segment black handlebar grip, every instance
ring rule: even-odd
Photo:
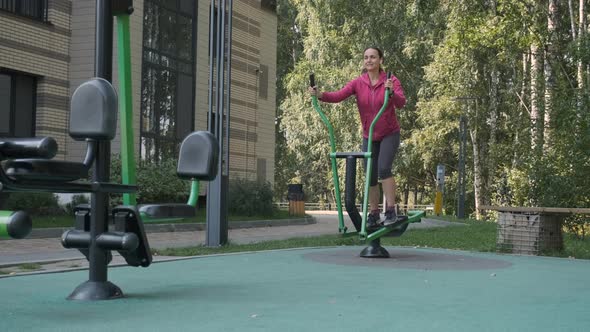
[[[310,87],[315,87],[315,77],[314,73],[311,73],[309,76],[310,83]]]
[[[31,158],[41,158],[50,159],[56,156],[58,148],[57,142],[52,137],[33,137],[31,138],[0,138],[0,155],[8,159]]]
[[[387,72],[387,80],[391,79],[392,75],[392,74],[391,72]],[[388,91],[391,91],[391,88],[387,88]]]

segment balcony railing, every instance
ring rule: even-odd
[[[45,22],[47,21],[48,4],[48,0],[0,0],[0,10],[3,11]]]

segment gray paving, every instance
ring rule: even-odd
[[[85,267],[87,262],[77,250],[63,248],[60,241],[60,236],[46,238],[36,238],[16,240],[0,240],[0,266],[5,272],[7,267],[25,264],[42,264],[44,270]],[[281,226],[267,226],[261,225],[257,227],[229,229],[229,242],[236,244],[243,244],[285,239],[299,237],[311,237],[321,235],[334,234],[338,233],[338,218],[334,212],[326,211],[307,212],[313,217],[315,222],[311,223]],[[151,248],[158,249],[196,246],[205,244],[205,232],[201,230],[195,231],[160,231],[147,233]],[[409,228],[445,227],[458,224],[432,219],[423,219],[421,223],[411,224]],[[121,257],[116,256],[111,264],[123,263]],[[168,257],[154,257],[155,261],[170,259]],[[355,229],[347,219],[346,224],[349,229]]]

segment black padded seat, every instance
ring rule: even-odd
[[[75,140],[88,142],[85,163],[48,159],[54,157],[57,150],[57,144],[54,139],[36,138],[15,139],[7,142],[0,140],[0,152],[19,159],[7,160],[4,166],[6,175],[18,182],[33,182],[38,181],[56,183],[63,183],[88,178],[89,169],[94,162],[96,151],[96,145],[90,142],[109,141],[115,137],[117,125],[117,94],[111,83],[101,78],[94,78],[80,85],[75,91],[71,99],[71,109],[69,123],[69,134]],[[39,159],[43,156],[47,159]]]
[[[144,215],[150,218],[194,218],[196,215],[196,208],[190,205],[184,204],[177,204],[171,203],[169,204],[148,204],[139,206],[139,211],[142,216]]]
[[[177,170],[177,174],[180,178],[189,179],[194,179],[208,181],[215,179],[219,160],[219,144],[214,135],[207,131],[196,131],[188,135],[183,141],[180,148]]]
[[[7,161],[5,166],[6,174],[17,181],[36,181],[67,182],[87,178],[89,171],[88,167],[82,163],[64,161],[58,160],[36,159],[17,159]]]

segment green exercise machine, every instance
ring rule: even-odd
[[[361,252],[360,257],[389,257],[389,253],[380,244],[380,238],[386,235],[395,236],[401,236],[406,230],[410,223],[420,222],[425,213],[424,211],[409,211],[407,215],[398,215],[396,222],[390,225],[376,229],[367,229],[368,203],[372,165],[372,139],[368,140],[367,152],[337,152],[336,147],[333,128],[328,118],[319,106],[317,96],[312,96],[312,105],[328,129],[330,145],[330,157],[339,223],[339,232],[345,235],[357,234],[361,240],[369,242],[369,246]],[[336,158],[346,158],[345,189],[345,204],[346,210],[357,232],[353,233],[347,233],[347,228],[344,223],[338,174]],[[356,206],[356,159],[366,159],[366,179],[364,188],[362,217]],[[387,107],[391,90],[386,89],[382,107],[371,123],[368,137],[372,138],[375,125]],[[315,88],[315,76],[312,72],[310,76],[310,86]],[[388,80],[392,74],[388,73]]]
[[[129,19],[130,11],[122,11],[116,14],[117,22],[118,61],[119,87],[119,105],[121,149],[120,151],[122,183],[128,185],[136,185],[136,166],[134,150],[133,111],[132,92],[130,30]],[[199,191],[199,180],[192,177],[190,194],[187,203],[145,204],[137,206],[144,223],[155,222],[165,222],[176,221],[189,218],[195,218]],[[125,193],[123,197],[123,205],[137,205],[136,193]],[[202,151],[198,155],[209,154],[212,152]]]

